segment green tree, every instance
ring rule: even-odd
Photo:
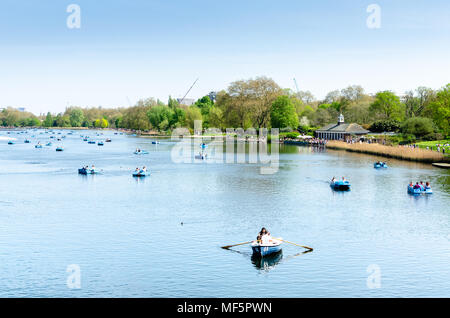
[[[186,111],[186,123],[187,127],[194,129],[194,121],[197,120],[202,120],[202,116],[201,112],[199,108],[195,106],[190,106]]]
[[[108,121],[104,118],[103,117],[100,121],[100,127],[103,128],[107,128],[109,125]]]
[[[43,122],[43,126],[46,127],[52,127],[53,125],[53,121],[54,123],[53,117],[50,112],[48,112],[44,121]]]
[[[221,109],[217,107],[212,107],[209,113],[209,127],[214,128],[222,129],[226,127],[224,127],[223,117],[223,113]]]
[[[168,107],[174,110],[178,107],[179,107],[179,104],[177,100],[172,98],[173,97],[169,96],[168,105]]]
[[[151,108],[147,113],[148,118],[153,128],[157,129],[160,131],[164,131],[170,128],[171,126],[175,124],[174,119],[174,117],[175,111],[167,106],[163,105],[165,106],[156,106]]]
[[[383,91],[376,94],[375,100],[370,106],[370,111],[375,118],[382,119],[386,119],[401,120],[403,119],[404,111],[403,113],[404,105],[400,101],[399,97],[394,94],[393,92],[389,91]]]
[[[443,131],[446,136],[450,136],[450,84],[448,84],[437,92],[435,100],[429,103],[429,104],[424,111],[426,115],[433,119],[434,122],[439,129]]]
[[[77,108],[70,110],[70,116],[69,114],[70,121],[70,125],[73,127],[81,127],[85,119],[84,113],[82,109]]]
[[[284,128],[289,127],[295,129],[298,127],[299,123],[298,117],[294,106],[289,96],[284,95],[280,96],[273,102],[270,115],[271,117],[271,123],[272,127],[277,128]]]
[[[413,135],[419,138],[421,138],[427,135],[434,133],[435,131],[434,127],[433,122],[431,119],[422,117],[414,117],[407,120],[402,124],[401,129],[402,133],[405,134]]]

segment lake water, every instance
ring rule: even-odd
[[[0,130],[0,136],[17,138],[16,144],[8,146],[6,140],[0,140],[0,297],[341,297],[450,297],[450,172],[427,165],[390,160],[388,170],[374,170],[375,157],[336,151],[315,151],[307,147],[280,146],[279,172],[269,175],[260,174],[261,164],[239,163],[174,163],[170,157],[174,142],[163,139],[158,146],[150,142],[155,139],[120,135],[105,130],[100,137],[93,131],[76,131],[61,142],[54,141],[52,147],[33,148],[38,140],[45,144],[50,137],[41,130],[20,134]],[[253,240],[263,225],[274,235],[315,249],[306,255],[301,248],[284,243],[282,254],[263,262],[253,259],[248,244],[224,251],[221,246]],[[406,184],[416,180],[431,181],[434,195],[416,197],[406,194]],[[352,182],[352,191],[344,193],[332,192],[328,182],[334,176],[344,176]],[[66,270],[73,263],[80,268],[81,288],[72,290],[66,283],[70,274]],[[79,167],[92,164],[102,170],[100,175],[84,176],[76,174]],[[143,180],[130,176],[136,166],[148,166],[152,175]],[[88,135],[95,139],[112,138],[102,147],[85,143],[79,135]],[[132,153],[138,147],[149,151],[148,155],[137,156]],[[57,144],[65,146],[65,152],[54,151]],[[68,134],[55,131],[55,138]],[[31,144],[24,144],[24,138],[30,138]]]

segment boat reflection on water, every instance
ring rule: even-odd
[[[267,271],[272,269],[281,261],[283,257],[283,253],[281,249],[279,252],[263,257],[257,254],[253,254],[251,258],[252,263],[257,269]]]

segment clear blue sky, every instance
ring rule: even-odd
[[[128,106],[127,96],[133,105],[139,98],[154,97],[166,101],[169,95],[181,98],[198,76],[199,81],[188,97],[198,98],[213,90],[225,89],[231,81],[265,75],[271,77],[283,87],[294,88],[293,77],[297,79],[301,90],[309,90],[320,99],[329,91],[360,83],[370,94],[387,88],[399,93],[418,86],[441,87],[450,81],[450,1],[400,0],[367,1],[355,0],[319,0],[315,1],[291,0],[98,0],[1,0],[0,5],[0,106],[24,107],[36,113],[47,111],[60,112],[68,105],[113,107]],[[365,10],[370,3],[377,3],[381,8],[381,29],[370,29],[365,25],[369,14]],[[67,6],[73,2],[81,7],[81,29],[67,29]]]

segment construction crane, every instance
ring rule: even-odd
[[[186,97],[191,90],[199,79],[198,77],[191,86],[184,96],[180,101],[179,104],[183,104],[183,102]]]
[[[299,90],[297,82],[295,78],[293,78],[293,82],[294,81],[297,92],[298,95],[299,91]]]

